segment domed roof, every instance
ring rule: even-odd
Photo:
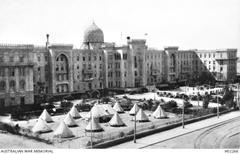
[[[84,35],[84,43],[103,43],[104,41],[104,35],[102,30],[93,22],[92,25],[91,25],[85,30]]]

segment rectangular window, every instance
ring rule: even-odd
[[[41,57],[39,55],[38,57],[38,61],[40,62],[41,61]]]
[[[127,54],[123,54],[123,59],[126,60],[127,60]]]
[[[25,103],[25,97],[23,96],[21,97],[20,98],[20,105],[24,105]]]
[[[3,77],[5,76],[5,69],[4,68],[0,68],[0,76]]]
[[[135,71],[135,76],[137,76],[137,71]]]
[[[83,69],[86,69],[86,64],[83,64]]]
[[[223,65],[223,61],[221,59],[220,64],[221,65]]]
[[[25,68],[19,68],[19,75],[21,76],[25,76]]]
[[[134,67],[137,68],[137,58],[138,57],[134,56]]]
[[[3,62],[3,58],[4,57],[0,56],[0,62]]]
[[[99,58],[100,62],[102,58],[101,57],[100,55]]]
[[[6,99],[2,98],[0,100],[0,108],[4,108],[5,106],[5,100]]]
[[[9,68],[9,76],[14,77],[15,75],[15,69],[13,68]]]
[[[15,103],[15,99],[16,98],[12,97],[10,99],[10,106],[14,105]]]
[[[9,59],[10,62],[14,62],[14,57],[12,56],[10,56]]]
[[[223,71],[223,67],[220,67],[220,71]]]
[[[20,56],[19,59],[20,62],[24,62],[24,56]]]
[[[85,61],[85,56],[83,56],[83,61]]]
[[[45,56],[45,62],[49,61],[48,60],[48,56],[46,54]]]

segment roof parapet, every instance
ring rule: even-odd
[[[5,49],[33,49],[34,47],[34,45],[30,44],[0,44],[0,48]]]

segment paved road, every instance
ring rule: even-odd
[[[203,149],[207,149],[216,148],[214,149],[223,148],[240,148],[240,111],[234,111],[236,112],[229,113],[225,115],[220,116],[220,118],[215,117],[205,120],[191,124],[185,126],[185,130],[180,127],[170,130],[156,134],[145,137],[137,140],[137,143],[133,143],[133,141],[124,143],[110,148],[149,148],[153,149],[168,148],[190,148]]]

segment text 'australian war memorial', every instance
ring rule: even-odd
[[[166,85],[170,85],[183,84],[187,81],[197,82],[203,78],[212,78],[216,81],[221,82],[229,82],[234,80],[236,76],[237,54],[237,49],[196,50],[198,49],[183,50],[179,50],[177,46],[168,46],[161,50],[148,47],[145,39],[133,39],[127,36],[125,45],[117,45],[113,43],[104,42],[104,33],[94,22],[84,31],[84,38],[82,43],[80,49],[74,49],[72,44],[56,44],[51,42],[51,36],[47,34],[46,46],[37,46],[30,44],[0,44],[0,106],[5,107],[19,105],[39,103],[39,95],[45,94],[47,97],[72,95],[77,94],[91,94],[99,96],[108,91],[125,91],[135,88],[148,88],[152,86],[160,87]]]

